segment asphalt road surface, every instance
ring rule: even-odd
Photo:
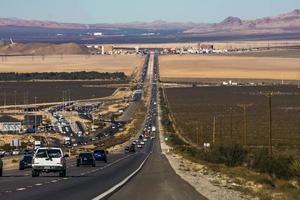
[[[0,177],[0,200],[95,200],[102,199],[125,200],[141,200],[139,199],[148,200],[159,200],[163,199],[168,200],[201,200],[206,198],[201,195],[191,186],[178,176],[174,171],[166,158],[161,152],[158,132],[155,139],[148,139],[143,146],[134,153],[108,154],[108,163],[97,162],[97,167],[76,167],[75,159],[69,159],[67,162],[67,176],[63,178],[57,176],[57,174],[43,174],[39,177],[31,177],[31,170],[17,171],[19,170],[4,171],[3,177]],[[152,53],[149,68],[153,73],[151,73],[151,94],[149,100],[149,107],[147,116],[139,134],[144,133],[149,126],[157,125],[157,88],[158,72],[157,59]]]

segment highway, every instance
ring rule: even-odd
[[[41,200],[39,199],[48,200],[86,200],[111,199],[115,200],[124,199],[147,199],[156,199],[185,200],[206,199],[176,174],[161,151],[159,140],[159,135],[157,132],[154,139],[148,139],[142,149],[138,147],[136,153],[130,153],[108,154],[108,163],[97,162],[97,167],[76,167],[75,158],[70,158],[67,162],[67,176],[63,178],[56,175],[58,174],[44,174],[39,177],[32,178],[30,170],[19,171],[15,170],[8,171],[4,171],[3,177],[0,177],[0,200]],[[138,135],[144,134],[153,126],[157,126],[157,102],[159,69],[158,66],[158,54],[151,53],[148,70],[148,80],[150,84],[149,106],[147,115]]]

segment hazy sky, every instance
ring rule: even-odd
[[[245,19],[252,19],[260,17],[274,15],[280,13],[287,12],[295,9],[300,8],[300,0],[0,0],[0,18],[10,18],[14,17],[18,18],[50,20],[56,21],[67,22],[93,23],[112,22],[150,21],[156,20],[177,21],[208,22],[218,22],[229,16],[236,16]]]

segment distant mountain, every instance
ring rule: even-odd
[[[86,25],[75,23],[60,23],[51,21],[33,20],[29,20],[13,18],[0,18],[0,26],[11,26],[30,27],[36,27],[53,28],[57,28],[76,29],[81,29],[86,28]]]
[[[185,34],[208,35],[230,35],[234,34],[239,35],[260,34],[295,33],[300,33],[300,10],[298,9],[291,12],[275,16],[262,18],[253,20],[243,20],[237,17],[229,17],[218,23],[209,24],[203,23],[195,23],[189,22],[185,23],[181,22],[168,22],[160,20],[149,22],[114,23],[114,24],[103,23],[93,24],[66,23],[62,23],[50,21],[34,20],[28,20],[12,18],[4,18],[0,19],[0,26],[37,27],[59,29],[118,29],[131,28],[135,29],[164,30],[181,30]]]
[[[80,45],[72,43],[59,44],[37,43],[16,43],[12,44],[8,43],[3,43],[5,44],[0,44],[0,55],[53,55],[80,54],[89,54],[89,49],[83,45]]]
[[[254,20],[242,20],[236,17],[228,17],[223,21],[219,23],[209,25],[205,27],[201,26],[197,26],[192,28],[185,31],[185,33],[194,34],[209,35],[214,34],[218,35],[223,34],[264,34],[288,33],[300,33],[300,10],[298,9],[291,12],[275,16],[262,18]]]
[[[200,24],[191,23],[169,22],[159,20],[151,22],[141,22],[119,23],[110,24],[106,23],[89,24],[69,23],[60,23],[51,21],[33,20],[28,20],[12,18],[0,18],[0,26],[7,26],[30,27],[37,27],[48,28],[59,29],[57,28],[64,29],[107,29],[126,28],[149,29],[188,29]]]

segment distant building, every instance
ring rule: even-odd
[[[102,32],[101,32],[96,32],[92,34],[97,37],[104,35],[103,34]]]
[[[22,125],[20,120],[17,119],[7,115],[3,115],[1,116],[0,117],[0,132],[4,132],[5,133],[9,132],[20,133]]]

